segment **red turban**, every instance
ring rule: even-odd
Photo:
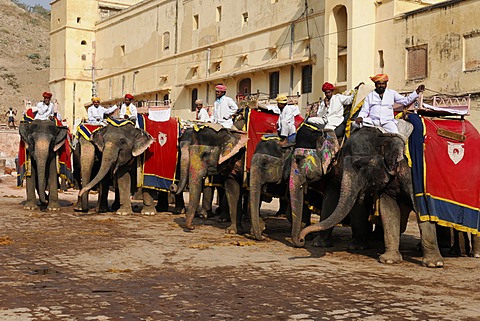
[[[130,94],[126,94],[125,97],[126,98],[127,98],[131,100],[135,99],[134,98],[134,96]]]
[[[369,78],[375,83],[378,82],[388,82],[389,78],[388,75],[384,74],[378,74]]]
[[[325,92],[325,91],[329,90],[333,91],[335,88],[335,86],[333,84],[326,82],[322,85],[322,91]]]
[[[216,91],[219,91],[226,92],[227,88],[226,86],[222,85],[216,85],[215,88]]]
[[[45,98],[51,99],[50,98],[52,97],[52,93],[46,92],[45,92],[41,95]]]

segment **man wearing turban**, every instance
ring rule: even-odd
[[[216,99],[214,103],[213,122],[221,124],[224,128],[231,128],[233,125],[233,120],[232,116],[238,111],[238,107],[232,98],[225,96],[227,88],[223,85],[216,85],[215,87]]]
[[[333,95],[335,88],[333,84],[326,82],[322,85],[322,90],[326,97],[321,101],[316,115],[312,115],[307,118],[307,122],[321,129],[330,129],[337,130],[335,129],[344,122],[344,106],[349,105],[352,103],[355,94],[355,90],[349,95],[337,94]],[[354,88],[356,91],[362,83],[361,83]],[[344,133],[337,133],[338,137]]]
[[[120,109],[120,113],[119,117],[121,118],[128,119],[134,122],[136,122],[137,118],[137,108],[133,103],[134,96],[130,94],[126,94],[124,98],[124,101]]]
[[[206,108],[203,104],[203,100],[199,99],[198,98],[195,102],[197,113],[196,119],[199,121],[204,122],[211,122],[211,118],[209,114],[208,115],[207,106]]]
[[[277,105],[281,112],[277,122],[278,131],[279,135],[282,139],[281,146],[285,147],[291,144],[295,143],[296,132],[295,123],[295,116],[299,115],[300,113],[298,106],[293,104],[288,104],[288,97],[285,95],[278,95],[276,99]]]
[[[48,92],[44,92],[42,95],[43,97],[43,101],[38,103],[36,106],[37,110],[37,112],[34,119],[46,120],[49,119],[53,120],[54,112],[54,105],[51,101],[52,94]]]
[[[356,127],[366,126],[373,127],[381,127],[391,133],[398,133],[397,121],[395,120],[393,107],[394,103],[400,104],[404,106],[408,106],[418,97],[419,93],[424,91],[425,87],[423,84],[418,86],[416,90],[406,97],[391,89],[387,89],[388,75],[384,74],[378,74],[370,78],[375,84],[375,90],[366,96],[364,103],[355,122]]]
[[[90,124],[99,125],[103,124],[104,115],[109,114],[115,111],[118,107],[115,105],[109,108],[104,108],[104,107],[100,105],[100,99],[97,97],[93,97],[91,98],[92,104],[93,105],[88,108],[88,123]]]

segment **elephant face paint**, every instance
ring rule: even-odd
[[[301,175],[305,177],[309,180],[312,180],[316,178],[320,178],[322,175],[321,164],[322,164],[321,160],[318,156],[316,150],[312,149],[300,148],[296,148],[293,154],[293,158],[291,174],[296,175]]]

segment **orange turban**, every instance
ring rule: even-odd
[[[50,98],[52,97],[52,93],[46,92],[45,92],[41,95],[45,98],[51,99]]]
[[[389,78],[388,75],[384,74],[378,74],[369,78],[375,83],[378,82],[388,82]]]
[[[135,99],[134,98],[134,96],[130,94],[126,94],[125,97],[126,98],[127,98],[131,100]]]
[[[216,85],[215,88],[216,91],[226,92],[227,88],[226,86],[222,85]]]
[[[322,91],[325,92],[325,91],[329,90],[333,91],[335,88],[335,86],[333,84],[326,82],[322,85]]]

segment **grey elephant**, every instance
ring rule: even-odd
[[[101,162],[102,154],[91,140],[91,136],[96,130],[100,130],[103,126],[89,125],[90,131],[94,132],[88,137],[88,133],[83,133],[84,127],[79,126],[77,132],[78,138],[78,142],[73,153],[74,159],[74,175],[76,180],[79,185],[80,189],[91,181],[98,171]],[[108,202],[108,190],[111,180],[106,178],[100,185],[98,198],[98,202],[96,208],[96,212],[100,213],[109,211]],[[77,211],[88,212],[89,209],[88,202],[89,193],[85,193],[79,198],[73,210]]]
[[[357,202],[369,195],[377,195],[381,219],[384,230],[385,252],[378,259],[383,263],[396,263],[402,261],[402,256],[399,250],[402,217],[407,217],[411,210],[414,210],[413,189],[411,171],[404,156],[405,142],[403,138],[396,134],[384,134],[374,128],[363,128],[354,132],[344,145],[338,157],[338,167],[341,178],[341,186],[338,203],[332,212],[322,212],[322,221],[303,229],[299,236],[299,244],[302,245],[307,234],[332,228],[344,218],[352,209]],[[419,224],[423,254],[422,264],[429,267],[442,267],[444,263],[437,244],[435,223],[427,221],[423,222],[419,220]]]
[[[120,204],[116,213],[120,215],[128,215],[133,213],[131,205],[130,197],[132,189],[132,181],[131,172],[136,166],[136,157],[142,154],[155,140],[146,132],[138,128],[130,121],[121,121],[116,124],[110,123],[103,128],[95,132],[92,137],[92,141],[95,145],[102,153],[102,160],[100,168],[97,175],[78,193],[80,198],[108,175],[112,170],[119,192],[119,200]]]
[[[292,242],[297,246],[303,246],[303,242],[299,241],[299,236],[302,225],[302,219],[304,208],[304,196],[309,187],[313,184],[319,184],[321,179],[325,177],[331,170],[333,161],[340,148],[334,130],[324,129],[319,129],[312,125],[308,124],[304,124],[298,130],[295,149],[292,158],[292,164],[289,179],[289,187],[292,215]],[[321,207],[325,207],[325,198]]]
[[[37,208],[35,192],[36,186],[38,193],[41,204],[48,204],[46,209],[54,211],[60,210],[60,206],[58,196],[58,185],[57,162],[56,158],[58,150],[65,144],[68,131],[67,127],[57,126],[55,122],[50,120],[34,120],[30,122],[22,121],[19,126],[19,132],[26,149],[27,158],[25,160],[29,163],[30,173],[26,175],[26,185],[27,199],[24,208],[32,210]],[[47,200],[46,191],[49,192]]]
[[[186,228],[190,230],[194,230],[193,219],[199,204],[203,185],[203,181],[206,176],[221,173],[226,176],[225,185],[225,189],[230,211],[230,217],[232,224],[227,228],[227,232],[232,233],[243,233],[240,215],[237,216],[241,185],[243,181],[243,168],[245,151],[244,147],[246,142],[246,134],[238,131],[224,128],[217,124],[205,126],[197,126],[193,132],[192,139],[189,149],[189,161],[182,164],[180,182],[177,190],[177,194],[183,192],[188,180],[189,190],[189,205],[186,216]]]

